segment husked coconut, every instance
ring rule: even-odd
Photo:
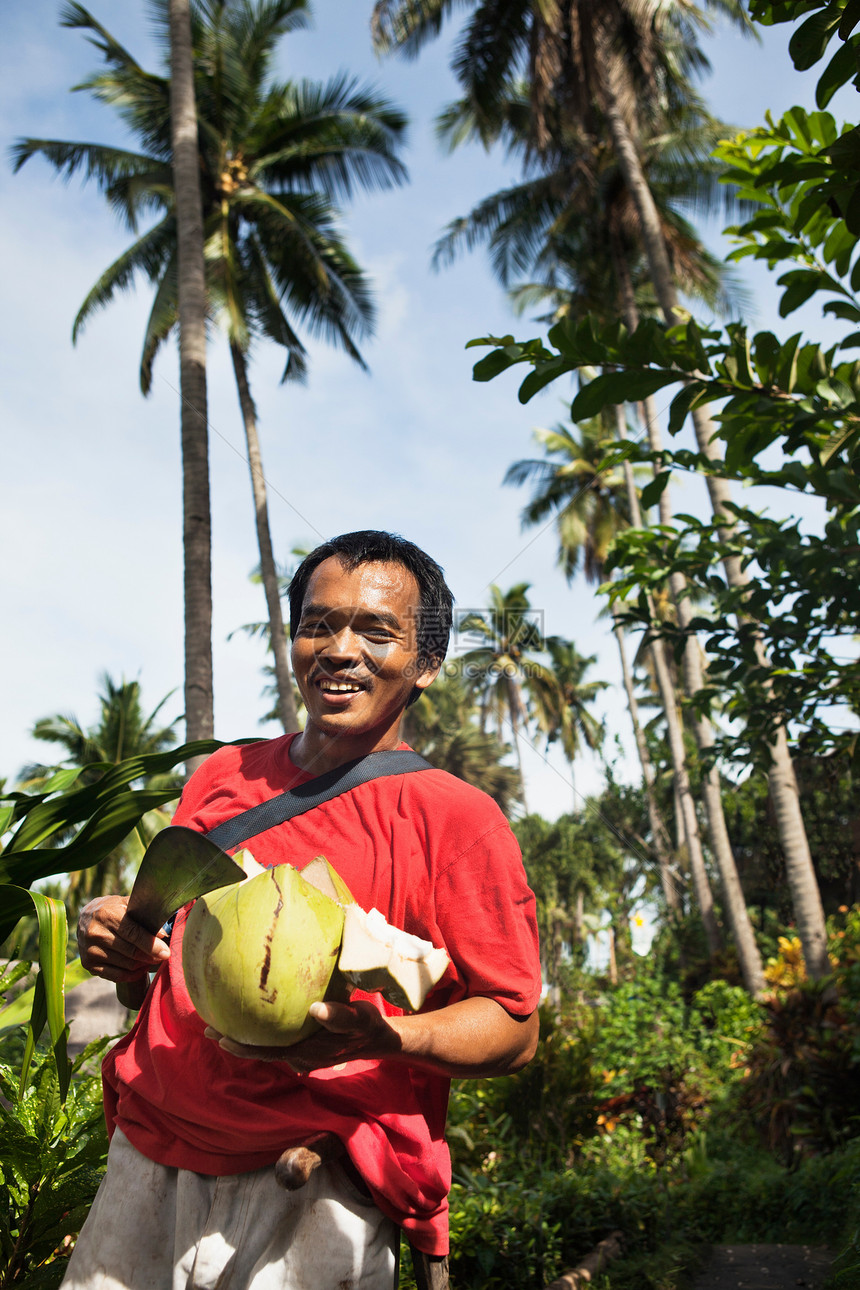
[[[391,926],[376,908],[366,912],[354,903],[345,908],[343,938],[338,964],[339,971],[356,987],[368,992],[378,992],[393,1005],[409,1011],[416,1011],[422,1006],[428,993],[442,977],[450,961],[446,952],[430,942]]]
[[[218,889],[199,898],[188,915],[183,941],[183,971],[191,1000],[198,1014],[221,1033],[243,1044],[289,1047],[320,1027],[307,1013],[311,1004],[330,997],[343,998],[340,982],[331,997],[328,993],[341,944],[344,915],[342,906],[306,881],[294,867],[285,864],[266,869],[242,882]]]

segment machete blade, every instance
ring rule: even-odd
[[[126,911],[129,917],[155,935],[174,912],[190,901],[214,889],[241,881],[245,876],[244,870],[225,852],[199,832],[185,827],[171,825],[159,832],[146,850],[133,886]]]

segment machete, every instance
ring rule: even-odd
[[[229,855],[199,832],[182,826],[168,826],[157,834],[145,852],[128,901],[126,915],[153,935],[157,934],[171,915],[188,902],[213,890],[245,879],[245,872]],[[148,987],[148,981],[146,976],[139,981],[117,983],[117,996],[124,1006],[131,1009],[139,1008]]]

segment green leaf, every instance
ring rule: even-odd
[[[668,430],[670,435],[675,436],[681,429],[691,409],[706,397],[708,388],[705,383],[698,381],[690,381],[672,400],[669,411]]]
[[[666,386],[676,383],[683,378],[679,372],[659,369],[627,369],[600,375],[581,389],[572,402],[570,415],[573,421],[583,421],[599,414],[605,406],[628,402],[638,402]]]
[[[499,349],[494,350],[473,366],[473,380],[477,382],[486,382],[491,380],[508,369],[521,358],[519,352],[514,358],[509,349]]]
[[[779,315],[784,318],[808,301],[814,293],[826,284],[825,280],[827,276],[812,270],[796,270],[782,276],[778,281],[779,285],[785,285],[786,289],[781,298],[779,306]]]
[[[66,1029],[64,1007],[65,954],[67,941],[67,923],[65,907],[62,902],[37,892],[30,892],[29,895],[35,907],[39,925],[39,953],[40,971],[34,990],[27,1047],[29,1054],[35,1048],[46,1020],[49,1028],[60,1090],[61,1099],[65,1100],[71,1076],[71,1065],[66,1054]],[[22,1071],[22,1093],[26,1083],[26,1071]]]
[[[857,52],[858,44],[856,36],[838,49],[831,59],[816,85],[816,102],[819,108],[825,108],[836,92],[856,75],[858,70]]]
[[[518,396],[520,404],[526,404],[534,395],[561,376],[571,371],[571,366],[569,361],[566,357],[562,356],[539,365],[525,377],[519,389]]]
[[[860,22],[860,0],[847,0],[842,11],[838,29],[839,36],[843,41],[847,41],[853,28]]]
[[[671,471],[661,471],[641,490],[641,503],[646,509],[656,505],[660,497],[671,480]]]

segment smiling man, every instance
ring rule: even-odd
[[[89,970],[114,981],[129,981],[158,966],[134,1029],[109,1053],[104,1066],[106,1112],[112,1137],[107,1177],[70,1263],[65,1285],[83,1290],[204,1290],[285,1290],[308,1285],[327,1290],[345,1285],[392,1290],[399,1227],[422,1254],[441,1260],[447,1251],[447,1198],[451,1167],[444,1136],[449,1078],[509,1074],[521,1068],[536,1050],[540,975],[533,899],[509,825],[489,797],[440,770],[429,769],[372,779],[252,838],[251,849],[261,864],[303,866],[322,852],[364,909],[378,908],[390,923],[447,950],[451,964],[419,1012],[407,1015],[378,996],[355,992],[349,1002],[312,1005],[320,1030],[291,1048],[248,1048],[207,1030],[189,1000],[180,966],[186,909],[177,916],[169,948],[125,917],[125,898],[110,897],[86,907],[79,930],[82,958]],[[188,781],[174,821],[205,833],[249,808],[351,761],[399,747],[403,711],[438,676],[450,634],[452,597],[438,565],[416,546],[391,534],[369,531],[336,537],[305,558],[290,586],[292,659],[308,718],[301,734],[220,750]],[[285,1148],[300,1146],[322,1132],[337,1148],[300,1191],[287,1194],[276,1185],[272,1167]]]

